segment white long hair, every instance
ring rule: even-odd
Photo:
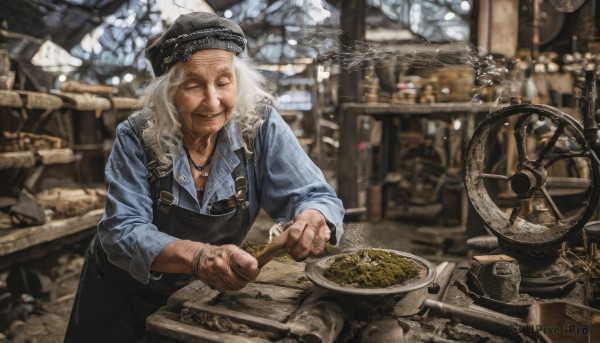
[[[184,81],[186,75],[181,63],[177,63],[167,72],[161,76],[154,79],[146,86],[143,92],[142,111],[150,116],[149,126],[143,131],[143,139],[146,146],[153,154],[157,162],[157,170],[161,175],[169,172],[173,164],[173,157],[180,148],[183,138],[181,119],[174,103],[174,98],[178,88]],[[244,148],[247,155],[251,155],[254,151],[253,143],[258,127],[263,123],[263,118],[259,110],[259,105],[275,103],[273,97],[268,91],[266,78],[259,72],[249,65],[245,57],[234,56],[233,63],[238,89],[237,98],[233,113],[233,117],[239,127],[244,143]]]

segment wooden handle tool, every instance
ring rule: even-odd
[[[289,232],[289,230],[285,230],[279,235],[273,238],[271,242],[267,245],[257,254],[256,258],[258,262],[258,267],[261,268],[265,265],[272,259],[279,254],[285,252],[285,246]]]

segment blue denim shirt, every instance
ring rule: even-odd
[[[277,222],[286,222],[307,209],[319,210],[335,228],[332,232],[332,241],[339,242],[343,233],[343,206],[319,169],[306,154],[288,125],[273,108],[271,113],[260,128],[254,141],[255,147],[254,158],[247,163],[248,181],[248,195],[251,222],[255,220],[261,207]],[[127,120],[118,125],[114,144],[106,165],[105,174],[107,186],[106,212],[98,225],[98,234],[102,245],[112,263],[127,271],[137,280],[145,284],[151,278],[150,265],[156,257],[168,244],[178,239],[158,230],[152,222],[153,214],[151,192],[147,177],[146,157],[138,139]],[[233,120],[225,125],[218,137],[211,173],[206,185],[203,199],[199,203],[185,151],[181,148],[173,163],[173,185],[174,205],[208,215],[211,203],[228,198],[235,193],[235,185],[231,173],[240,162],[234,151],[242,147],[242,138]]]

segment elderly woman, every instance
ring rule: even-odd
[[[78,291],[65,338],[65,342],[134,342],[143,337],[146,317],[165,303],[169,295],[195,278],[218,290],[238,290],[257,277],[260,271],[256,259],[238,247],[262,207],[276,221],[290,221],[286,249],[297,261],[321,253],[327,241],[336,243],[342,236],[343,206],[320,171],[306,155],[288,126],[274,108],[265,104],[271,97],[264,89],[264,79],[245,62],[245,37],[239,25],[210,13],[193,13],[180,16],[167,31],[150,41],[147,54],[157,77],[145,88],[143,108],[118,126],[114,145],[106,166],[107,198],[105,213],[87,253]]]

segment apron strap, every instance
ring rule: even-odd
[[[237,206],[241,209],[245,209],[249,207],[249,202],[247,199],[248,183],[247,179],[246,166],[247,162],[243,147],[235,151],[235,153],[242,162],[236,167],[232,173],[232,175],[235,181],[235,192],[234,196]]]
[[[166,175],[162,177],[158,178],[159,188],[159,196],[157,206],[158,210],[166,214],[168,213],[172,204],[175,199],[174,195],[172,194],[173,176],[173,172],[171,171]]]

